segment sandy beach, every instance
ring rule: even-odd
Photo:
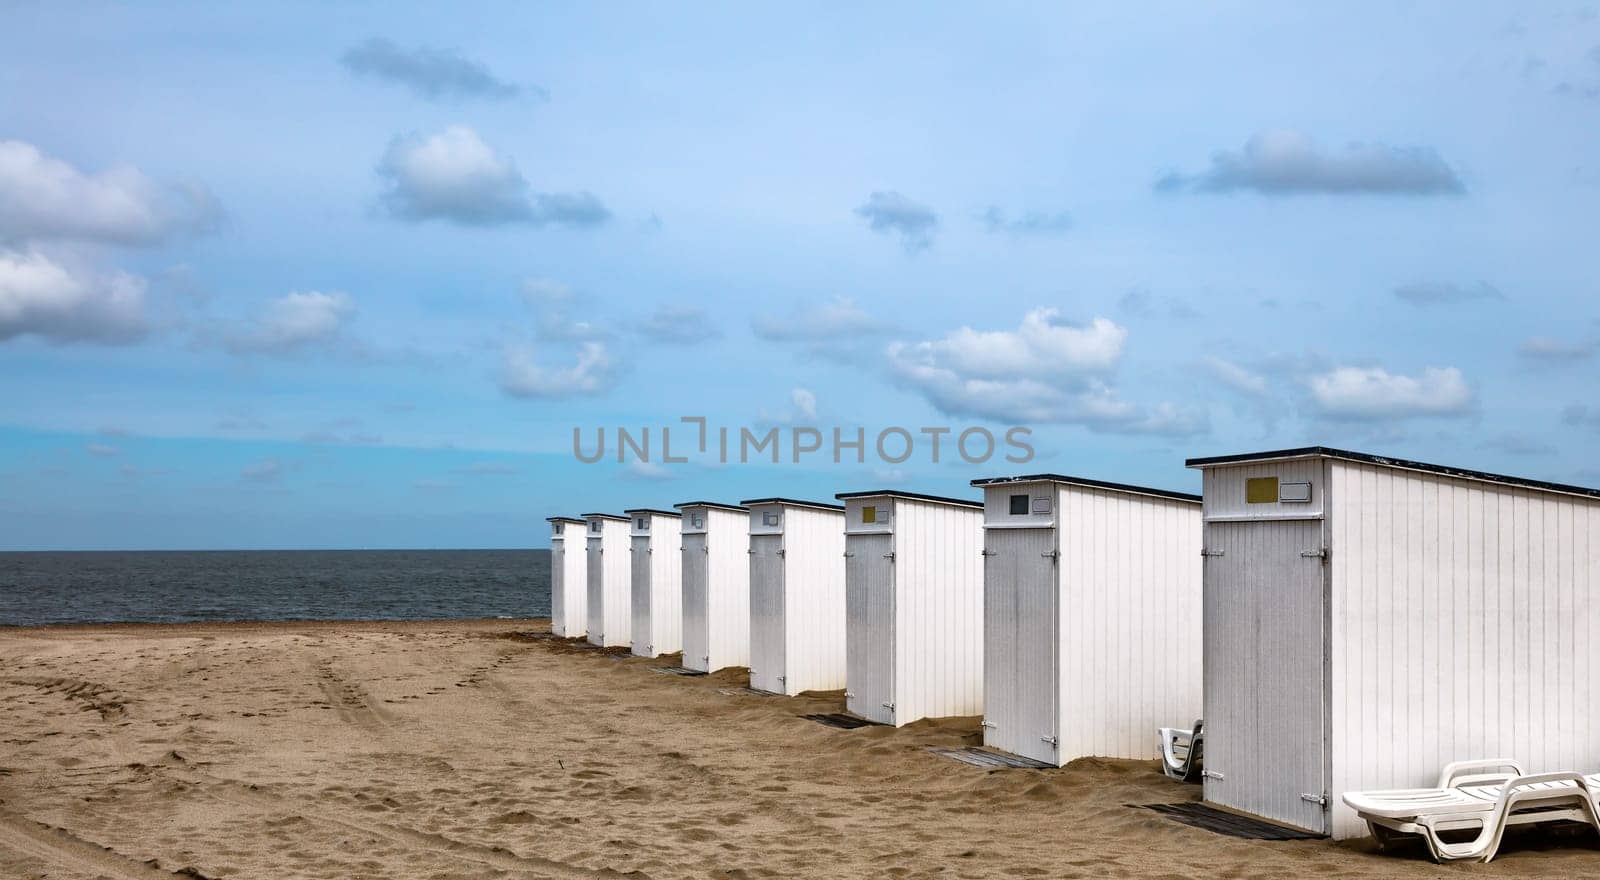
[[[658,673],[663,661],[621,657],[547,638],[543,620],[439,623],[156,625],[0,629],[0,876],[8,878],[203,878],[844,877],[1430,877],[1441,871],[1419,854],[1379,855],[1366,843],[1244,841],[1185,826],[1133,805],[1196,800],[1200,788],[1168,782],[1151,763],[1083,760],[1060,770],[986,770],[938,757],[927,748],[978,743],[978,718],[954,719],[902,728],[831,729],[798,716],[841,709],[839,693],[784,699],[745,693],[743,670],[693,678]],[[1494,864],[1451,868],[1479,876],[1564,877],[1600,874],[1600,842],[1559,833],[1515,834]]]

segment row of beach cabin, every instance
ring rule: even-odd
[[[895,726],[930,717],[982,715],[984,745],[1057,766],[1079,757],[1157,758],[1156,727],[1205,720],[1204,799],[1222,807],[1339,839],[1365,834],[1365,825],[1339,798],[1346,791],[1429,786],[1448,761],[1515,756],[1531,771],[1600,765],[1600,491],[1318,447],[1188,461],[1203,474],[1201,496],[1051,474],[972,481],[982,498],[969,500],[887,491],[840,493],[837,504],[770,498],[553,518],[552,629],[648,657],[682,651],[684,666],[701,672],[747,665],[752,689],[781,694],[844,688],[847,712]]]

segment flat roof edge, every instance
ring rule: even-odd
[[[739,505],[708,501],[688,501],[674,504],[673,507],[681,509],[692,507],[702,507],[722,510],[734,512],[748,512],[747,508]]]
[[[955,506],[968,507],[981,510],[984,505],[981,501],[895,490],[874,490],[838,493],[834,497],[840,500],[874,497],[885,497],[945,504]]]
[[[586,524],[582,518],[566,516],[552,516],[546,518],[546,521],[551,523],[562,522],[578,524]]]
[[[640,514],[647,514],[677,518],[681,518],[682,514],[676,511],[669,511],[651,508],[632,508],[624,511],[627,515]]]
[[[779,497],[748,499],[743,500],[739,503],[746,507],[762,504],[776,504],[842,512],[845,508],[841,505]]]
[[[975,487],[983,487],[1034,482],[1049,482],[1149,496],[1192,503],[1199,503],[1203,500],[1200,495],[1156,488],[1125,484],[1060,474],[1046,473],[1020,476],[977,479],[970,482]]]
[[[1442,476],[1596,499],[1600,499],[1600,489],[1513,476],[1327,447],[1317,446],[1264,452],[1193,458],[1186,461],[1186,466],[1197,469],[1234,464],[1277,461],[1305,458],[1327,458],[1433,474]]]
[[[628,522],[630,518],[618,514],[600,513],[586,513],[582,515],[585,519],[592,518]]]

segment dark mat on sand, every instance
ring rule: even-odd
[[[1290,828],[1217,809],[1197,801],[1165,804],[1130,804],[1126,806],[1153,810],[1177,822],[1223,835],[1252,840],[1279,841],[1320,839],[1322,835]]]

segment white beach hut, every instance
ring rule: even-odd
[[[582,519],[560,516],[547,518],[552,527],[550,572],[552,632],[557,636],[575,638],[584,636],[587,629],[587,569],[586,524]]]
[[[1600,600],[1600,491],[1317,447],[1189,460],[1203,472],[1205,512],[1205,800],[1294,827],[1343,838],[1365,835],[1364,825],[1342,801],[1344,792],[1432,786],[1448,761],[1505,757],[1520,760],[1528,772],[1600,770]]]
[[[791,695],[810,690],[842,689],[845,685],[844,511],[842,506],[775,498],[741,501],[749,510],[750,646],[750,686],[758,690]]]
[[[640,508],[625,511],[631,522],[631,610],[632,614],[631,651],[635,656],[652,657],[678,652],[681,647],[681,572],[680,513]]]
[[[698,501],[673,505],[682,512],[682,633],[683,667],[704,672],[749,665],[750,597],[749,514],[745,507]]]
[[[583,514],[587,525],[587,639],[591,644],[607,647],[628,645],[631,637],[631,605],[629,545],[630,521],[627,517],[600,513]]]
[[[972,481],[984,490],[984,745],[1058,766],[1083,756],[1141,759],[1158,758],[1157,727],[1199,717],[1201,702],[1201,628],[1200,501],[1199,496],[1051,474]]]
[[[976,715],[983,711],[983,506],[980,502],[891,491],[873,491],[836,494],[845,504],[847,624],[846,711],[879,723],[899,726],[922,718]]]

